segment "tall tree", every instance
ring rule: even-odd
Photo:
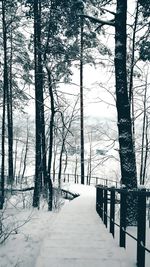
[[[115,24],[115,66],[116,88],[116,103],[118,118],[118,123],[119,141],[120,151],[121,173],[121,182],[129,188],[133,188],[137,187],[137,179],[135,159],[135,153],[133,147],[133,143],[131,125],[130,106],[127,87],[127,79],[126,58],[126,54],[127,50],[126,45],[126,40],[127,32],[126,34],[127,12],[127,1],[117,0],[117,6]]]
[[[81,31],[80,36],[81,34],[80,45],[80,135],[81,149],[80,147],[81,153],[81,184],[84,184],[84,175],[85,177],[84,170],[85,169],[84,162],[84,114],[83,93],[83,50],[84,46],[83,39],[84,19],[83,17],[80,18],[81,22]],[[83,8],[82,7],[81,12],[83,12]]]
[[[125,185],[127,188],[132,189],[137,187],[137,176],[135,155],[132,132],[132,126],[130,110],[130,103],[128,94],[127,81],[127,20],[127,0],[123,1],[121,0],[117,0],[116,5],[116,13],[110,12],[116,18],[108,21],[107,21],[86,15],[83,17],[87,18],[96,23],[99,23],[100,27],[107,25],[115,27],[115,70],[116,92],[116,97],[117,119],[118,130],[119,148],[120,161],[121,173],[121,183]],[[135,223],[135,215],[133,211],[135,207],[135,205],[130,198],[128,202],[127,215],[128,219],[128,223]]]
[[[5,176],[5,127],[6,127],[5,123],[5,119],[6,101],[6,93],[8,89],[8,71],[7,52],[7,46],[6,27],[6,19],[5,4],[5,0],[3,0],[2,3],[2,13],[3,31],[3,38],[4,56],[4,62],[3,81],[3,105],[2,124],[2,154],[1,165],[1,169],[0,188],[0,209],[3,209],[4,199],[4,194]]]
[[[14,175],[13,166],[13,115],[12,100],[13,102],[12,93],[12,73],[13,55],[13,46],[12,42],[13,42],[12,30],[13,32],[12,25],[11,23],[10,36],[10,52],[9,69],[9,86],[6,94],[7,98],[7,112],[8,130],[8,182],[12,184],[13,184],[14,180],[14,178],[13,173]]]
[[[121,181],[127,188],[132,189],[137,187],[137,174],[136,167],[135,154],[133,142],[132,129],[131,115],[130,110],[130,104],[128,95],[127,84],[127,63],[126,65],[127,53],[126,43],[127,37],[126,27],[127,21],[127,1],[117,0],[117,6],[115,22],[115,66],[116,88],[116,103],[118,119],[119,144],[120,163],[121,169]],[[127,224],[134,224],[136,219],[136,203],[130,195],[128,200],[127,211]]]
[[[54,135],[53,131],[54,127],[55,107],[55,105],[53,89],[51,75],[51,73],[48,67],[45,69],[47,69],[48,81],[48,85],[50,100],[51,112],[50,116],[49,131],[49,139],[48,156],[48,180],[49,194],[48,209],[51,210],[52,210],[52,197],[53,191],[52,186],[51,171],[52,165],[53,147],[53,143]]]
[[[100,27],[107,25],[115,27],[115,66],[116,88],[116,104],[118,119],[119,144],[120,148],[120,153],[121,175],[122,176],[121,180],[123,184],[130,188],[133,188],[137,186],[136,176],[135,153],[133,148],[133,144],[131,126],[130,106],[128,94],[127,81],[127,66],[126,62],[127,54],[127,49],[126,45],[127,41],[127,34],[126,30],[127,20],[127,1],[117,0],[116,13],[110,12],[113,15],[115,15],[115,21],[114,19],[107,21],[86,15],[83,15],[84,17],[89,19],[95,23],[99,23]]]
[[[40,201],[40,196],[42,185],[42,173],[44,168],[43,164],[43,160],[45,156],[43,153],[43,151],[45,155],[43,140],[45,134],[43,128],[45,129],[44,114],[43,90],[43,72],[42,63],[41,42],[41,1],[38,1],[34,0],[33,8],[34,12],[34,60],[35,66],[34,64],[35,78],[35,106],[36,114],[35,118],[36,124],[36,137],[35,158],[35,184],[33,200],[33,206],[35,207],[39,207]]]

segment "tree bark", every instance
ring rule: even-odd
[[[42,171],[41,152],[41,145],[42,147],[41,138],[41,86],[40,75],[39,70],[40,70],[39,66],[40,62],[39,61],[40,57],[39,52],[39,48],[40,44],[39,35],[40,28],[41,26],[39,22],[39,2],[38,0],[34,0],[34,50],[35,76],[35,107],[36,113],[35,117],[36,123],[36,138],[35,157],[35,185],[33,199],[33,207],[39,207],[40,201],[40,196],[42,181]]]
[[[7,112],[8,130],[8,182],[12,185],[14,181],[13,164],[13,118],[12,101],[12,64],[13,56],[12,37],[13,39],[12,33],[12,29],[11,27],[10,38],[10,46],[11,44],[10,50],[11,48],[10,55],[10,61],[9,66],[10,64],[9,71],[9,83],[6,94],[7,100],[6,99],[7,105]],[[12,28],[12,25],[11,26]]]
[[[130,105],[128,96],[127,87],[127,83],[126,60],[126,25],[127,1],[118,0],[117,3],[116,24],[115,45],[115,60],[116,82],[116,103],[118,119],[118,123],[119,141],[120,151],[121,171],[122,177],[121,182],[131,189],[137,187],[137,179],[135,159],[135,155],[133,147],[132,133],[131,126]]]
[[[39,107],[40,117],[41,123],[40,121],[41,135],[41,159],[42,169],[43,183],[46,188],[47,184],[47,167],[46,150],[45,131],[45,121],[44,110],[44,106],[43,87],[43,63],[42,65],[43,60],[42,55],[41,36],[41,1],[39,1],[38,10],[38,30],[37,34],[38,48],[38,73],[39,89],[38,87],[39,95]]]
[[[25,151],[23,162],[23,169],[21,177],[21,187],[24,179],[24,177],[27,165],[27,158],[29,146],[29,133],[28,120],[27,123],[27,134],[26,138]]]
[[[126,34],[127,10],[127,0],[121,1],[123,0],[117,0],[117,5],[115,25],[115,67],[116,89],[116,103],[118,119],[119,146],[120,157],[121,175],[121,183],[125,185],[128,188],[132,189],[137,187],[137,175],[136,168],[135,153],[133,143],[132,130],[132,126],[130,110],[130,104],[128,95],[127,84],[126,58],[126,43],[127,39]],[[134,210],[136,204],[130,199],[128,199],[127,216],[127,224],[134,224],[136,219]]]
[[[81,149],[80,147],[81,153],[81,184],[84,184],[84,119],[83,102],[83,17],[81,17],[81,32],[80,49],[80,135]]]
[[[51,77],[51,73],[49,69],[47,67],[48,82],[49,94],[50,98],[51,112],[50,118],[49,133],[49,148],[48,167],[48,181],[49,193],[48,210],[51,211],[52,209],[53,191],[52,181],[51,176],[52,156],[53,152],[53,137],[54,123],[55,109],[54,98],[52,84]]]
[[[134,97],[133,82],[133,78],[135,62],[135,53],[136,35],[136,31],[138,22],[139,10],[139,1],[137,0],[135,14],[134,24],[133,29],[132,44],[131,57],[131,61],[129,75],[129,91],[128,89],[129,97],[130,106],[131,118],[132,126],[133,142],[133,146],[135,152],[135,121],[134,101]],[[136,161],[136,158],[135,159]]]
[[[147,107],[147,79],[148,73],[146,77],[146,82],[143,102],[143,110],[144,108],[143,115],[142,135],[141,146],[141,152],[140,169],[140,184],[144,184],[145,180],[146,170],[147,161],[148,151],[148,124]]]
[[[60,154],[59,160],[59,164],[58,179],[58,186],[60,190],[61,187],[61,180],[62,166],[63,152],[64,154],[65,143],[64,128],[65,127],[63,124],[62,137],[62,142]]]

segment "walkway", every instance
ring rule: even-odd
[[[88,195],[84,194],[65,205],[57,216],[55,223],[49,234],[46,238],[43,243],[35,266],[38,267],[131,267],[136,266],[127,258],[126,251],[123,249],[118,247],[118,246],[101,221],[95,210],[95,189],[93,194]]]

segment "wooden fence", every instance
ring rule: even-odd
[[[85,176],[84,179],[86,185],[97,185],[101,183],[101,184],[105,186],[109,186],[114,185],[116,187],[117,187],[121,184],[119,182],[111,179],[106,179],[101,177],[93,176],[87,177],[89,176]],[[61,175],[61,182],[68,182],[79,183],[80,185],[81,181],[81,175],[77,174],[63,173]],[[51,173],[51,177],[53,181],[53,182],[57,183],[58,179],[58,173]]]
[[[119,243],[120,247],[126,247],[126,234],[132,238],[136,241],[137,247],[137,267],[145,267],[145,252],[150,253],[150,249],[146,247],[146,201],[150,196],[150,192],[145,189],[129,190],[125,188],[121,188],[121,189],[113,187],[109,187],[100,185],[97,186],[96,203],[96,210],[99,215],[107,228],[109,223],[110,233],[115,237],[115,226],[119,227]],[[127,209],[127,198],[128,194],[132,194],[137,197],[137,237],[134,236],[127,231],[126,219]],[[115,219],[115,214],[116,204],[120,205],[120,221],[118,224]],[[117,198],[119,194],[119,199]],[[108,209],[109,206],[109,211]]]

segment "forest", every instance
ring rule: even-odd
[[[53,207],[53,186],[61,188],[61,184],[66,180],[67,175],[71,174],[74,181],[90,185],[93,176],[116,180],[130,189],[136,188],[138,184],[149,186],[150,181],[149,168],[150,164],[149,143],[149,129],[150,125],[149,118],[150,105],[149,94],[149,72],[150,48],[149,33],[150,25],[149,18],[150,8],[148,0],[123,1],[119,0],[87,0],[83,1],[79,0],[0,0],[0,44],[1,48],[0,103],[0,207],[2,211],[9,196],[18,190],[32,190],[32,206],[39,208],[41,195],[47,199],[49,212]],[[86,96],[97,100],[96,112],[101,113],[99,118],[90,114]],[[90,73],[95,79],[94,84],[90,85]],[[106,119],[102,109],[109,111]],[[114,116],[110,116],[112,107]]]

